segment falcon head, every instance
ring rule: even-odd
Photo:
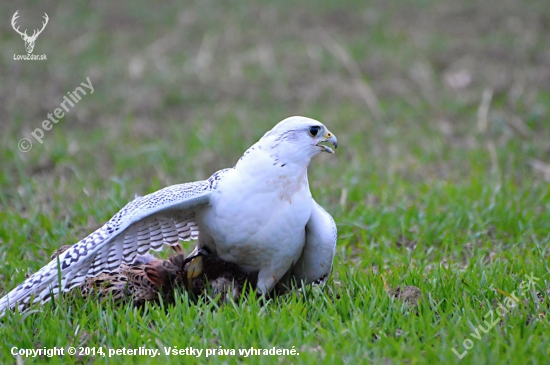
[[[330,143],[337,149],[337,139],[335,135],[326,128],[323,124],[316,120],[299,116],[294,116],[286,119],[277,124],[273,129],[266,133],[260,141],[261,144],[275,150],[278,157],[285,157],[295,160],[306,158],[308,162],[314,156],[322,152],[335,153],[331,148],[320,143],[326,142]]]

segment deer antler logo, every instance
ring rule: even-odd
[[[32,53],[37,37],[38,37],[47,25],[49,19],[46,12],[44,16],[45,21],[41,23],[43,24],[41,31],[35,29],[32,36],[29,36],[26,34],[27,30],[23,32],[19,31],[19,25],[16,29],[16,20],[19,16],[17,10],[12,19],[11,23],[13,28],[16,32],[20,34],[25,43],[25,47],[28,54]]]

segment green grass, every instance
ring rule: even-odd
[[[452,0],[386,3],[322,1],[316,2],[188,2],[153,5],[139,0],[130,3],[46,2],[18,5],[3,3],[0,102],[0,288],[4,294],[46,264],[53,249],[77,241],[100,226],[136,194],[143,195],[168,185],[203,179],[219,169],[232,166],[247,148],[279,121],[293,114],[320,119],[339,137],[337,154],[314,159],[309,172],[313,196],[334,216],[340,233],[334,271],[326,287],[292,293],[263,305],[255,298],[219,307],[208,301],[193,304],[180,295],[175,306],[153,306],[138,310],[71,298],[37,307],[27,314],[10,313],[0,321],[0,363],[16,363],[11,347],[30,349],[81,346],[107,349],[168,347],[205,349],[295,348],[299,356],[210,356],[211,363],[473,363],[545,364],[549,356],[549,295],[535,296],[549,285],[550,207],[550,70],[549,8],[541,1],[457,2]],[[25,359],[25,363],[148,363],[206,362],[204,357],[77,356]],[[48,61],[13,61],[13,54],[24,54],[23,41],[10,27],[8,18],[18,9],[22,26],[32,28],[46,11],[51,21],[37,40],[34,54],[48,54]],[[63,97],[90,76],[95,92],[86,96],[37,143],[30,135],[60,104]],[[526,273],[541,278],[516,307],[478,340],[471,335],[511,292],[519,296]],[[414,284],[423,292],[417,308],[390,297],[387,289]],[[486,119],[478,112],[485,89],[493,91]],[[30,152],[19,152],[18,141],[25,136],[34,142]],[[452,350],[462,353],[465,339],[472,339],[473,346],[460,361]],[[446,80],[461,74],[469,77],[464,87]]]

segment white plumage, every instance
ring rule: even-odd
[[[181,240],[198,240],[197,248],[205,247],[225,261],[234,263],[247,272],[258,272],[258,290],[266,294],[283,278],[293,278],[302,283],[324,282],[331,271],[337,236],[336,226],[331,216],[313,200],[308,186],[307,169],[312,157],[321,152],[333,152],[330,148],[319,143],[330,142],[336,147],[336,137],[320,122],[305,117],[291,117],[282,121],[245,152],[234,168],[221,170],[215,173],[207,180],[168,187],[130,202],[102,227],[76,244],[29,278],[0,300],[0,315],[10,308],[17,306],[23,309],[34,295],[35,301],[45,302],[61,290],[66,291],[82,283],[86,277],[93,277],[103,272],[113,272],[123,263],[131,263],[138,254],[143,255],[151,249],[160,250],[164,244],[175,245]]]

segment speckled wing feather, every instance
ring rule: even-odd
[[[0,317],[8,309],[17,306],[21,309],[25,308],[33,296],[35,302],[45,302],[60,291],[67,291],[79,285],[88,277],[93,277],[105,272],[111,272],[117,270],[121,264],[131,264],[138,253],[142,255],[151,249],[158,250],[162,248],[163,244],[174,245],[180,240],[198,239],[198,228],[194,221],[195,213],[209,203],[210,196],[226,170],[220,170],[207,180],[171,186],[132,201],[111,218],[106,224],[73,246],[30,277],[0,300]]]

